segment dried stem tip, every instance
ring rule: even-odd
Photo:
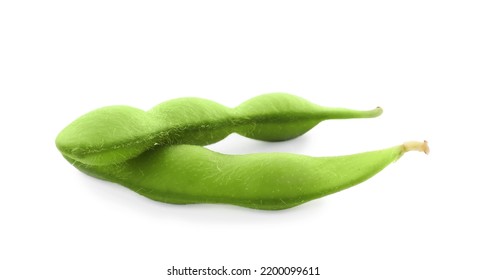
[[[402,145],[404,152],[413,151],[418,151],[426,153],[424,154],[429,154],[430,149],[429,148],[428,143],[425,139],[423,142],[416,141],[412,141],[406,142]]]

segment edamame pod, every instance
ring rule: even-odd
[[[274,93],[258,96],[245,102],[233,109],[224,106],[209,100],[198,98],[179,98],[162,103],[147,112],[139,109],[127,106],[112,106],[99,109],[82,116],[73,122],[60,132],[56,140],[57,147],[63,154],[79,162],[89,165],[106,165],[120,163],[135,157],[156,146],[163,146],[177,144],[205,145],[217,142],[234,132],[250,138],[268,141],[279,141],[291,139],[300,136],[322,121],[328,119],[369,118],[378,116],[382,113],[382,109],[378,108],[368,111],[362,111],[339,108],[332,108],[319,106],[299,97],[283,93]]]
[[[405,152],[416,151],[429,152],[427,141],[422,142],[407,142],[401,145],[385,149],[351,155],[330,157],[313,157],[284,153],[260,153],[244,155],[226,155],[214,152],[200,146],[182,145],[159,147],[123,163],[104,166],[91,166],[66,157],[79,170],[96,177],[121,184],[142,195],[154,200],[178,204],[203,203],[221,203],[266,210],[276,210],[290,208],[301,204],[345,189],[365,181],[402,156]]]

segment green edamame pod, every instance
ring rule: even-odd
[[[267,210],[276,210],[290,208],[320,197],[337,192],[363,182],[409,151],[422,151],[428,154],[429,148],[426,142],[409,142],[391,148],[345,156],[329,157],[313,157],[283,153],[262,153],[243,155],[223,155],[199,146],[179,145],[158,148],[145,153],[138,157],[119,164],[103,166],[91,166],[66,157],[74,166],[87,174],[123,185],[146,197],[159,201],[178,204],[201,203],[222,203]]]
[[[120,163],[137,156],[148,150],[160,145],[184,144],[205,145],[217,142],[234,132],[250,138],[268,141],[280,141],[294,138],[303,134],[322,121],[328,119],[369,118],[378,116],[382,113],[382,109],[378,108],[368,111],[361,111],[339,108],[331,108],[319,106],[293,95],[281,93],[273,93],[259,96],[249,100],[234,109],[229,108],[209,100],[198,98],[183,98],[171,100],[160,104],[146,112],[139,109],[127,106],[112,106],[99,109],[80,117],[65,128],[58,136],[55,143],[62,153],[77,161],[90,165],[104,165]]]

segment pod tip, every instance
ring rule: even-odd
[[[422,141],[424,142],[414,141],[405,142],[402,146],[404,150],[404,152],[413,151],[418,151],[426,153],[424,154],[429,154],[430,150],[428,144],[428,143],[426,140]]]

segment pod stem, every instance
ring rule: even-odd
[[[340,119],[361,118],[373,118],[381,115],[383,111],[384,110],[380,107],[376,107],[375,109],[369,110],[355,110],[340,108],[328,108],[333,112],[329,115],[333,119]]]
[[[403,152],[416,151],[424,152],[425,154],[429,154],[430,150],[428,144],[429,143],[425,140],[422,142],[416,141],[412,141],[406,142],[402,145],[403,151]]]

